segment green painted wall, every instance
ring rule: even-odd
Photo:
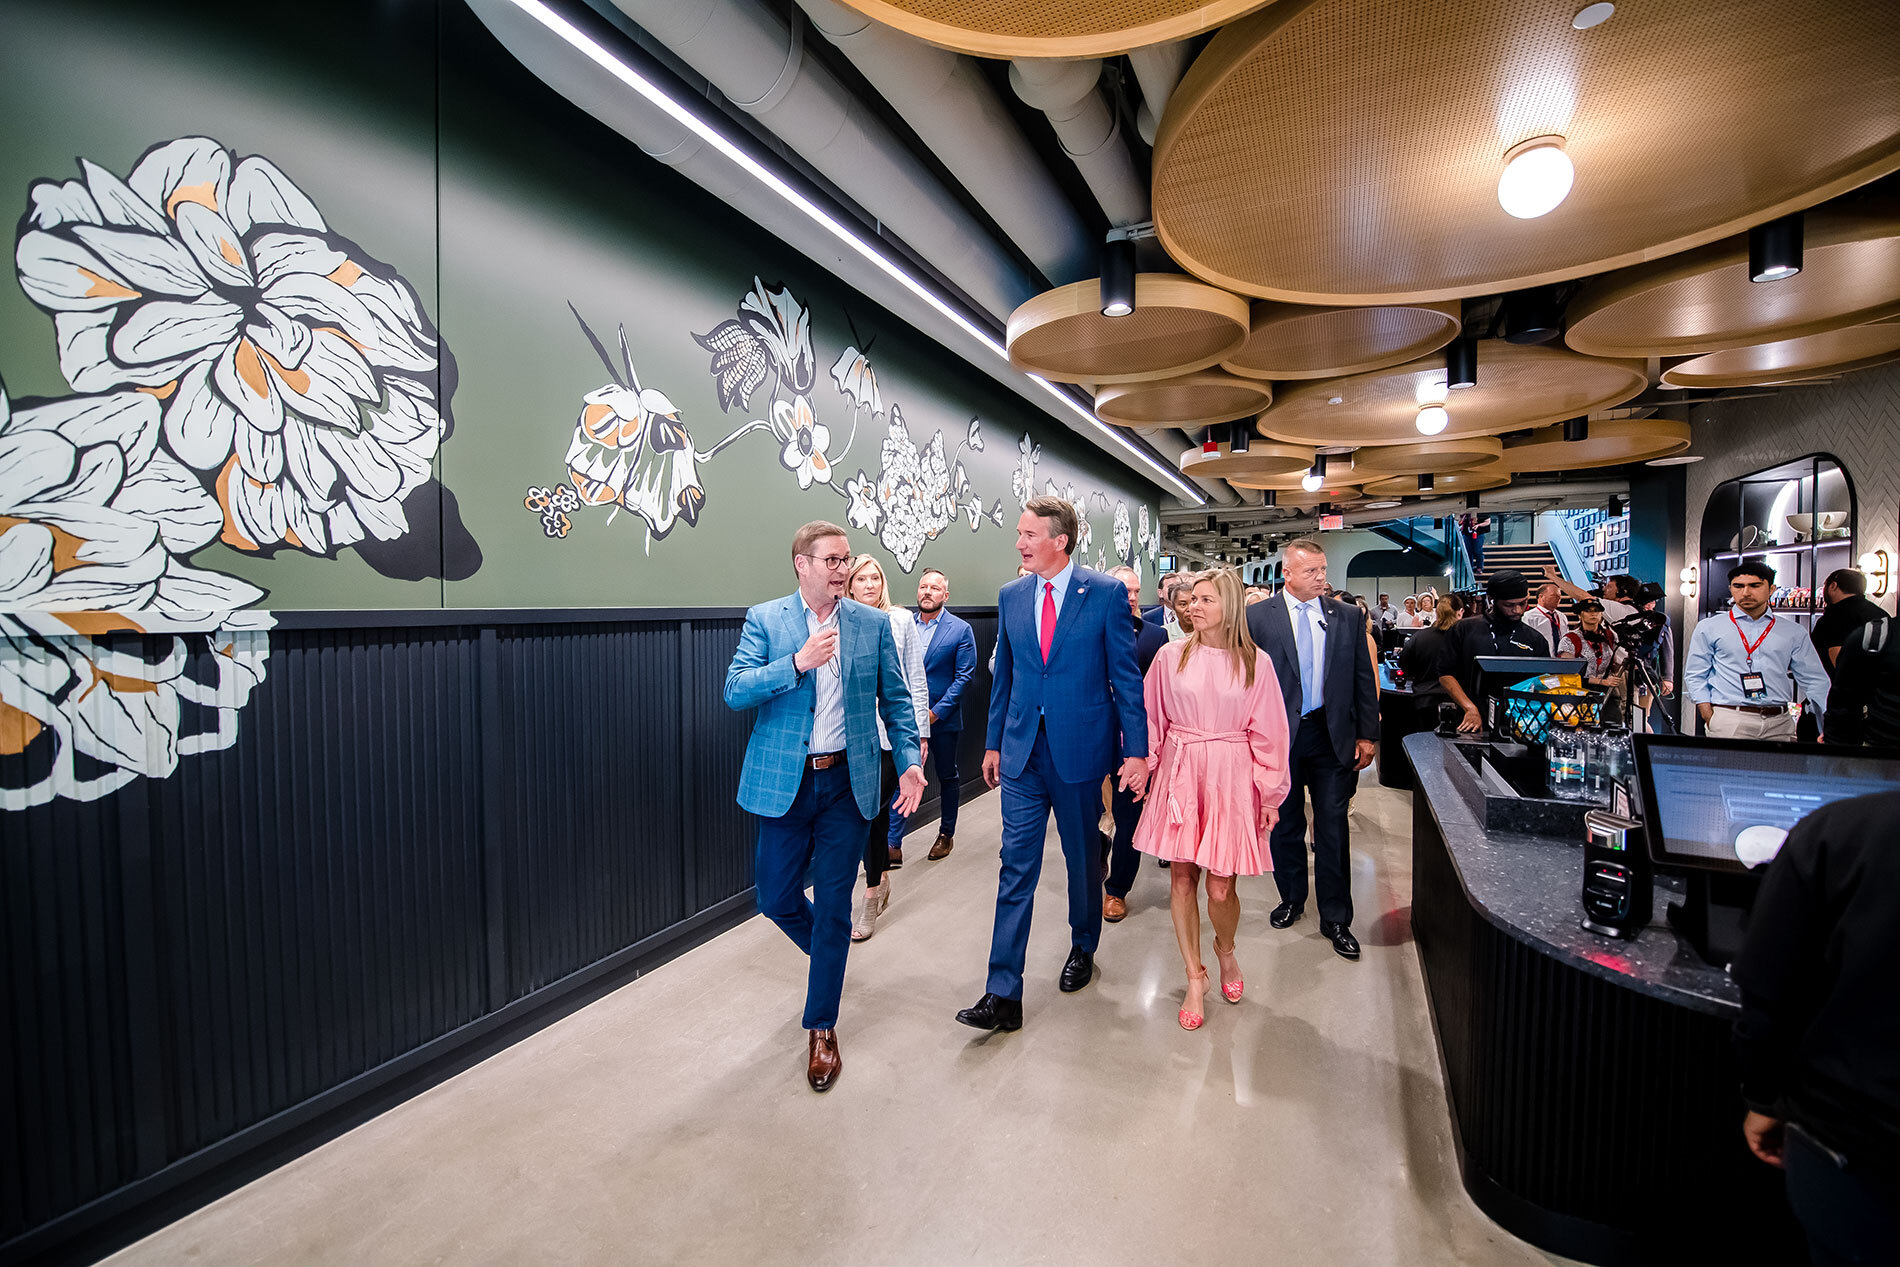
[[[219,363],[211,346],[171,381],[150,374],[115,342],[154,296],[133,277],[110,274],[139,297],[119,300],[86,391],[164,424],[121,439],[127,489],[163,471],[195,510],[220,497],[217,540],[167,534],[176,563],[250,583],[270,609],[738,605],[790,588],[786,543],[797,524],[819,517],[852,524],[853,545],[880,555],[901,597],[926,565],[949,571],[957,599],[984,603],[1015,571],[1013,528],[1025,487],[1073,492],[1088,512],[1090,564],[1134,556],[1152,574],[1153,488],[570,105],[519,67],[460,3],[326,5],[321,40],[296,13],[251,5],[87,3],[3,5],[0,110],[9,121],[0,184],[21,214],[15,284],[0,288],[0,367],[19,428],[80,391],[62,370],[54,308],[76,305],[60,322],[91,320],[88,298],[33,302],[25,274],[69,281],[63,250],[94,250],[87,230],[35,211],[34,182],[79,181],[97,206],[110,202],[76,159],[124,180],[156,145],[201,136],[192,171],[262,155],[315,207],[323,229],[290,227],[323,247],[290,286],[334,296],[333,280],[385,316],[412,294],[415,313],[395,320],[391,354],[369,335],[356,341],[369,373],[337,368],[336,382],[355,385],[358,421],[342,429],[290,406],[281,431],[245,426],[242,348]],[[141,180],[163,204],[141,242],[169,251],[207,220],[149,160]],[[246,316],[224,343],[269,347],[263,283],[235,284],[208,260],[204,304],[230,299]],[[188,443],[185,401],[195,370],[234,365],[222,380],[205,370],[204,401],[239,417],[229,455],[201,437]],[[213,199],[239,255],[261,280],[274,227],[244,224],[236,181]],[[354,331],[348,296],[291,313],[322,346]],[[842,391],[833,370],[849,346],[866,353],[877,391],[876,411]],[[330,505],[349,523],[381,522],[390,541],[340,545]],[[416,398],[450,418],[444,437],[414,435]],[[581,469],[610,504],[584,505],[570,477],[570,450]],[[706,341],[719,344],[734,367],[723,400]],[[111,505],[157,520],[149,499],[106,493]],[[285,369],[283,382],[308,386],[322,360]],[[271,520],[279,499],[306,517]],[[57,607],[25,592],[15,608]]]

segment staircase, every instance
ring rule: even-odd
[[[1521,544],[1486,546],[1484,568],[1476,573],[1476,582],[1480,589],[1489,577],[1499,572],[1515,570],[1523,573],[1529,582],[1532,602],[1547,571],[1562,576],[1562,571],[1553,548],[1547,542],[1533,544]],[[1565,595],[1560,604],[1560,610],[1574,621],[1576,615],[1574,600]]]

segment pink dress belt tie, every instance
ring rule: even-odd
[[[1179,826],[1199,817],[1200,802],[1199,787],[1186,770],[1185,750],[1189,745],[1223,743],[1249,743],[1247,731],[1210,731],[1176,725],[1168,729],[1168,739],[1174,751],[1167,791],[1170,823]]]

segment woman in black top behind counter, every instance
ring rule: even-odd
[[[1440,679],[1456,673],[1455,662],[1446,632],[1459,618],[1459,609],[1448,596],[1438,600],[1432,625],[1413,635],[1400,650],[1398,664],[1406,682],[1412,688],[1415,713],[1414,728],[1427,730],[1436,728],[1439,704],[1450,698]]]

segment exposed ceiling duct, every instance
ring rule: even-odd
[[[1040,287],[870,110],[859,103],[828,68],[805,52],[802,23],[753,0],[614,0],[616,7],[715,86],[737,108],[753,116],[854,201],[876,217],[961,290],[1000,321]]]
[[[1018,59],[1011,63],[1009,78],[1013,89],[1024,102],[1045,112],[1066,154],[1075,164],[1113,226],[1145,223],[1150,217],[1149,181],[1137,169],[1131,154],[1121,138],[1118,118],[1098,89],[1102,66],[1100,59],[1069,61]]]
[[[1191,59],[1189,45],[1183,40],[1133,49],[1128,56],[1143,95],[1143,101],[1137,113],[1137,129],[1143,140],[1151,146],[1154,142],[1159,121],[1164,113],[1169,99],[1185,73]]]
[[[1095,275],[1097,252],[1085,226],[974,60],[903,34],[833,0],[797,0],[814,26],[839,48],[1013,242],[1056,285]]]

